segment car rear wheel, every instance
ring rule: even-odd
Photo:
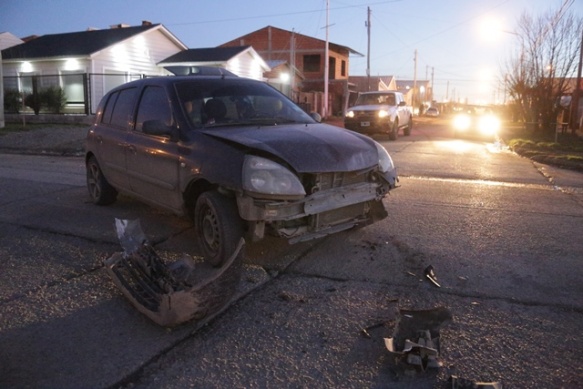
[[[103,174],[95,157],[90,157],[86,165],[86,169],[87,185],[90,196],[94,204],[101,205],[108,205],[114,203],[116,200],[118,192],[114,187],[110,185]]]
[[[394,122],[389,133],[389,139],[392,140],[396,140],[398,136],[399,124],[397,119],[396,118]]]
[[[218,267],[225,263],[235,250],[239,241],[243,234],[243,224],[241,218],[239,217],[235,201],[224,196],[215,191],[209,191],[201,194],[196,202],[194,215],[196,236],[204,257],[205,261],[215,267]]]

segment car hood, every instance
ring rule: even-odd
[[[372,111],[385,110],[389,110],[394,108],[394,106],[388,105],[383,105],[376,104],[372,105],[357,105],[349,108],[349,110],[354,111]]]
[[[379,158],[377,150],[373,140],[367,137],[345,129],[325,124],[296,124],[288,125],[257,127],[214,128],[199,130],[207,135],[239,144],[257,150],[263,151],[281,158],[299,173],[318,172],[353,171],[365,169],[378,165]]]

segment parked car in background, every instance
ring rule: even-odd
[[[406,105],[404,97],[400,92],[392,91],[362,92],[356,100],[355,105],[348,110],[345,116],[344,124],[345,128],[364,134],[370,134],[381,133],[389,135],[389,139],[393,140],[397,139],[399,130],[402,129],[405,136],[410,135],[413,125],[413,115],[411,107]]]
[[[452,124],[454,132],[454,137],[465,138],[472,138],[490,141],[494,141],[497,139],[500,128],[500,120],[489,107],[479,106],[467,106],[454,116]]]
[[[320,237],[380,220],[388,216],[382,199],[399,181],[393,161],[383,146],[368,137],[348,130],[318,122],[280,92],[263,82],[226,75],[198,75],[148,78],[124,84],[110,91],[101,101],[86,140],[86,165],[88,190],[94,204],[105,205],[113,203],[120,192],[179,214],[192,216],[198,241],[206,260],[216,266],[221,265],[233,252],[241,237],[256,241],[268,233],[287,239],[292,243]]]
[[[439,110],[435,107],[430,107],[426,110],[425,115],[425,116],[432,117],[438,117],[440,113],[439,114]]]

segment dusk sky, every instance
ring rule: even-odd
[[[364,55],[350,57],[349,71],[351,75],[366,75],[367,61],[367,7],[371,8],[371,38],[370,63],[371,75],[394,75],[398,80],[413,79],[415,70],[414,54],[417,49],[417,79],[433,79],[436,99],[441,101],[447,97],[477,103],[503,99],[500,81],[501,69],[519,38],[503,31],[514,31],[518,19],[523,12],[538,16],[550,10],[558,10],[565,0],[395,0],[391,1],[369,0],[329,0],[329,41],[352,49]],[[144,20],[162,24],[190,48],[213,47],[269,25],[326,40],[326,0],[217,0],[213,1],[177,0],[156,1],[152,0],[0,0],[0,32],[9,32],[19,37],[81,31],[90,27],[103,29],[115,24],[139,25]],[[583,14],[583,0],[570,1],[570,10],[580,18]]]

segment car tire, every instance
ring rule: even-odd
[[[405,136],[410,136],[411,134],[412,129],[413,125],[413,120],[411,116],[408,123],[406,128],[405,126],[404,133]]]
[[[87,187],[93,203],[99,205],[108,205],[113,203],[116,201],[118,193],[116,189],[107,181],[95,157],[90,157],[86,164]]]
[[[243,223],[238,214],[237,206],[235,201],[222,195],[215,191],[209,191],[201,194],[196,202],[194,214],[195,228],[196,236],[204,258],[206,262],[215,267],[218,267],[225,263],[235,250],[239,241],[243,234]]]
[[[393,123],[389,132],[389,139],[391,140],[395,140],[398,138],[399,124],[397,119],[395,119],[395,120]]]

